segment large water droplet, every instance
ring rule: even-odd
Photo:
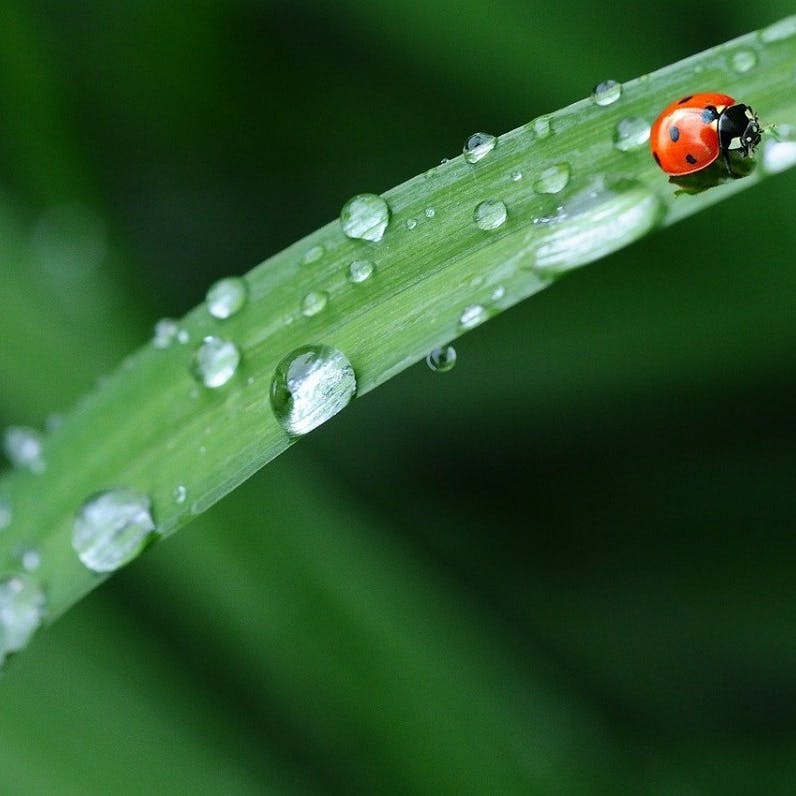
[[[382,197],[375,194],[361,194],[351,198],[342,208],[340,219],[344,234],[350,238],[377,242],[382,239],[390,219],[390,212],[387,203]]]
[[[311,317],[318,314],[326,307],[329,296],[325,291],[311,291],[303,297],[301,304],[301,312],[306,317]]]
[[[618,100],[622,93],[622,85],[617,81],[608,79],[595,86],[592,93],[592,99],[594,103],[600,106],[606,106],[612,104]]]
[[[507,209],[505,204],[499,200],[487,200],[480,203],[476,207],[473,214],[473,218],[478,228],[487,231],[495,230],[504,224],[507,219]]]
[[[459,318],[459,324],[462,329],[467,330],[474,328],[484,322],[488,317],[486,309],[481,305],[471,305],[464,308]]]
[[[615,148],[624,152],[634,151],[643,147],[649,139],[650,133],[650,126],[644,119],[636,117],[629,117],[619,121],[615,130],[613,140]]]
[[[482,132],[478,132],[470,136],[465,142],[463,148],[463,153],[465,160],[469,163],[473,164],[479,161],[485,157],[495,148],[497,140],[495,136],[491,134]]]
[[[796,34],[796,15],[794,15],[780,20],[764,29],[760,33],[760,38],[765,43],[771,43],[789,38]]]
[[[8,459],[14,467],[27,470],[36,474],[42,474],[46,468],[46,463],[43,453],[43,442],[41,434],[35,429],[24,426],[10,426],[5,431],[3,439],[3,449]]]
[[[356,377],[350,362],[343,353],[327,345],[307,345],[293,351],[280,362],[275,371],[270,390],[270,401],[275,416],[280,425],[292,436],[300,436],[314,429],[345,408],[356,393]]]
[[[131,489],[118,488],[98,493],[87,500],[78,511],[73,524],[72,543],[73,548],[84,565],[95,572],[111,572],[132,560],[139,554],[156,528],[148,496]]]
[[[374,270],[374,264],[368,260],[355,260],[350,265],[348,271],[348,277],[349,281],[356,284],[361,283],[370,278]]]
[[[762,151],[761,165],[766,172],[772,174],[781,172],[796,165],[796,128],[786,124],[779,124],[764,144]]]
[[[45,608],[45,597],[36,580],[24,573],[0,575],[0,666],[8,655],[25,647],[33,634],[41,624]]]
[[[196,350],[192,366],[192,372],[195,378],[207,387],[212,388],[218,388],[227,383],[235,373],[241,358],[240,351],[234,343],[215,336],[207,336]]]
[[[536,193],[543,194],[554,194],[560,192],[568,184],[570,177],[570,165],[566,162],[562,162],[554,165],[544,170],[533,184],[533,188]]]
[[[753,50],[740,50],[732,55],[731,61],[733,69],[739,73],[745,73],[751,70],[756,65],[758,60],[757,55]]]
[[[247,300],[247,286],[245,280],[240,277],[228,277],[217,281],[209,289],[206,296],[206,305],[210,314],[217,319],[226,319],[237,313],[245,304]]]
[[[442,373],[447,372],[453,369],[456,363],[457,357],[456,351],[452,344],[447,345],[435,348],[427,355],[426,360],[427,365],[432,371]]]

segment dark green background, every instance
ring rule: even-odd
[[[459,340],[457,369],[443,377],[418,364],[297,445],[199,520],[122,572],[40,636],[0,680],[0,792],[17,794],[260,793],[790,794],[796,791],[795,479],[796,289],[796,173],[784,174],[581,271]],[[100,267],[83,273],[43,269],[33,243],[7,268],[26,277],[6,284],[0,326],[0,422],[41,424],[48,413],[64,409],[129,350],[145,342],[157,317],[187,312],[216,277],[240,273],[335,216],[352,193],[383,190],[460,151],[462,140],[477,129],[499,133],[583,97],[603,78],[628,79],[793,13],[789,2],[614,3],[444,2],[40,2],[0,0],[0,186],[3,224],[28,242],[63,206],[96,215],[109,250]]]

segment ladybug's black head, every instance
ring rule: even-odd
[[[737,104],[725,109],[719,116],[718,125],[719,142],[722,150],[727,151],[740,151],[747,157],[761,141],[761,130],[757,116],[749,105]]]

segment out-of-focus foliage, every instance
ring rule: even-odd
[[[45,632],[0,680],[0,791],[18,794],[191,792],[196,793],[789,793],[796,775],[796,643],[792,640],[796,427],[791,410],[796,368],[795,176],[787,173],[583,271],[458,341],[458,366],[443,376],[418,366],[353,405],[172,540],[160,545]],[[42,423],[147,336],[156,317],[181,314],[200,300],[213,278],[240,272],[336,215],[349,194],[385,189],[459,151],[465,136],[478,129],[501,132],[583,96],[601,79],[628,79],[791,13],[784,1],[758,8],[731,2],[659,7],[484,3],[314,4],[240,2],[80,4],[2,0],[0,7],[0,229],[9,263],[0,263],[0,423]]]

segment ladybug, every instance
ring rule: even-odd
[[[735,99],[727,95],[718,93],[699,93],[683,97],[667,106],[652,125],[650,136],[650,146],[652,154],[660,168],[669,175],[682,176],[703,170],[721,155],[730,175],[734,177],[729,156],[729,151],[741,151],[745,157],[754,151],[761,138],[761,129],[756,113],[748,105],[737,103]]]

